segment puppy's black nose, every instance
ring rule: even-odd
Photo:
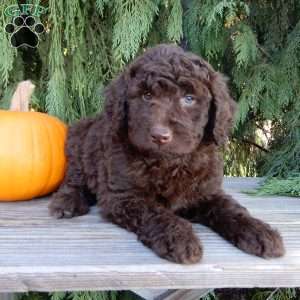
[[[160,126],[156,126],[151,129],[151,133],[152,141],[157,144],[165,144],[171,142],[172,138],[172,134],[171,132],[168,128]]]

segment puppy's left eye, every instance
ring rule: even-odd
[[[143,94],[143,99],[147,101],[150,101],[152,98],[152,94],[150,92],[146,92],[148,93]]]
[[[181,97],[181,101],[182,105],[187,106],[193,105],[195,101],[194,97],[190,95],[188,95],[184,96],[182,99]]]

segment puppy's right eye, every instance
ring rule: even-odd
[[[143,99],[147,101],[150,101],[152,98],[152,94],[150,92],[146,92],[148,93],[143,94]]]

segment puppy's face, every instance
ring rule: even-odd
[[[191,61],[177,57],[173,63],[164,59],[141,64],[131,70],[128,88],[128,133],[130,142],[141,151],[162,155],[167,154],[174,154],[178,155],[190,153],[201,143],[208,120],[209,107],[212,100],[212,96],[206,83],[202,80],[192,75],[195,67]],[[202,74],[204,78],[207,74]]]

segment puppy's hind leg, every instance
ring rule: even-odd
[[[49,205],[49,210],[51,215],[57,218],[70,218],[88,213],[90,204],[90,198],[86,191],[83,180],[83,175],[81,172],[80,168],[76,168],[76,166],[69,164],[68,170],[66,175],[64,181],[56,193],[53,194],[51,201]]]

